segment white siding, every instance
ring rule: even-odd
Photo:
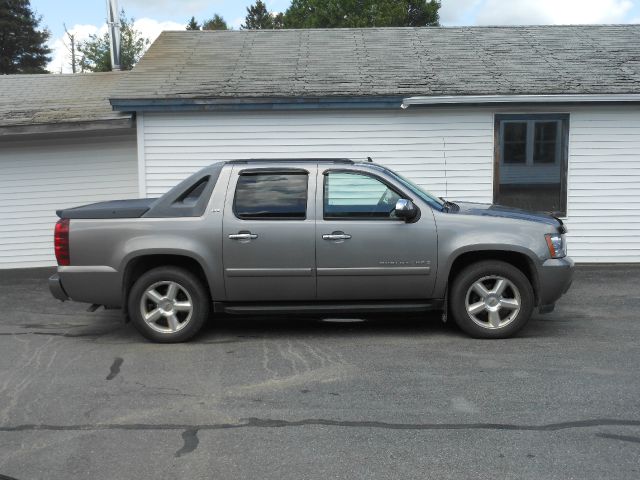
[[[571,113],[570,128],[568,187],[568,224],[570,232],[570,255],[583,262],[640,262],[640,107],[598,107],[576,109]]]
[[[259,157],[344,157],[363,159],[369,156],[407,176],[435,194],[466,201],[492,202],[493,192],[494,113],[543,113],[538,109],[499,110],[482,108],[452,109],[411,108],[404,111],[340,111],[245,113],[220,114],[206,113],[145,114],[138,134],[144,135],[140,150],[145,176],[140,183],[148,196],[159,195],[194,171],[217,160]],[[640,107],[601,107],[548,108],[544,112],[570,113],[569,177],[568,184],[568,224],[570,231],[570,254],[579,262],[640,262]]]
[[[0,148],[0,238],[0,268],[34,267],[56,265],[53,250],[53,228],[57,218],[54,210],[105,200],[137,197],[138,192],[135,135],[93,138],[76,138],[64,140],[39,140],[26,143],[3,144]]]
[[[145,114],[143,126],[144,138],[144,159],[146,166],[146,193],[152,196],[162,193],[192,172],[215,161],[248,158],[343,157],[365,160],[369,155],[377,162],[391,166],[437,194],[472,201],[490,201],[492,192],[493,121],[490,112],[435,112],[428,114],[414,110],[401,111],[396,112],[382,111],[347,112],[286,112],[259,114],[240,113],[219,115],[207,113],[181,114]]]

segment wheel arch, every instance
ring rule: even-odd
[[[534,304],[538,305],[539,301],[538,290],[539,280],[535,260],[528,254],[520,251],[494,248],[488,248],[484,249],[477,249],[458,252],[453,258],[448,268],[446,275],[446,283],[445,287],[447,292],[453,279],[466,267],[474,263],[487,260],[499,260],[512,265],[520,270],[527,278],[531,284],[534,294]]]
[[[184,252],[142,252],[128,258],[123,269],[122,286],[122,304],[126,314],[129,293],[133,285],[138,278],[146,272],[154,268],[166,266],[173,266],[182,268],[192,273],[202,282],[205,289],[211,297],[212,292],[210,287],[211,283],[207,275],[202,261],[194,256]]]

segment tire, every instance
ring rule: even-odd
[[[472,337],[495,339],[510,337],[523,328],[531,317],[534,306],[534,293],[530,282],[521,270],[506,262],[495,260],[479,261],[466,267],[453,280],[449,296],[449,306],[453,319],[460,328]]]
[[[146,272],[137,279],[130,291],[128,301],[128,309],[131,320],[134,326],[143,336],[152,341],[160,343],[172,343],[185,342],[197,334],[209,316],[211,304],[207,290],[197,276],[182,268],[168,266],[155,268]]]

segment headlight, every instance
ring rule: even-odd
[[[545,237],[551,258],[561,258],[566,256],[566,238],[564,234],[555,233],[553,234],[546,234]]]

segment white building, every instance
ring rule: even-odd
[[[5,107],[0,112],[0,214],[13,220],[0,226],[0,268],[54,264],[50,241],[56,208],[110,198],[157,196],[194,171],[217,160],[245,158],[341,157],[368,158],[392,167],[432,192],[450,199],[504,204],[554,212],[565,220],[570,230],[570,254],[579,262],[640,262],[640,26],[361,29],[162,33],[133,72],[124,74],[107,95],[121,123],[134,115],[137,127],[67,134],[64,139],[29,131],[6,142]],[[138,135],[134,152],[133,131]]]
[[[106,97],[122,75],[117,73],[70,75],[0,75],[0,268],[34,267],[55,265],[52,242],[52,231],[56,218],[55,209],[116,198],[135,197],[138,192],[135,124],[130,113],[113,112]]]

